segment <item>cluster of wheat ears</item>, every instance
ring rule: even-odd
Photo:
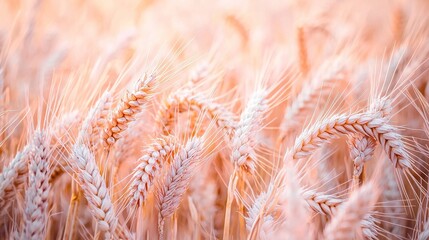
[[[0,239],[365,239],[429,239],[429,144],[429,4],[425,0],[403,1],[380,0],[312,1],[227,1],[106,0],[30,1],[2,0],[0,7]]]

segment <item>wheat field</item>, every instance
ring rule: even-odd
[[[0,8],[0,239],[193,239],[268,239],[346,239],[429,239],[429,3],[425,0],[325,0],[246,1],[158,0],[65,0],[2,0]]]

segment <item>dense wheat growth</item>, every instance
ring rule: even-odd
[[[425,0],[359,0],[211,1],[187,0],[86,0],[1,0],[0,6],[0,239],[225,239],[327,239],[429,239],[429,3]]]

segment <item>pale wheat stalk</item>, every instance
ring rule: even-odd
[[[130,122],[135,121],[135,115],[141,112],[142,108],[148,101],[151,97],[155,82],[155,76],[151,75],[149,76],[145,76],[137,82],[135,89],[131,92],[127,92],[114,111],[113,111],[105,129],[103,133],[103,141],[105,146],[109,147],[115,143],[121,137],[121,133],[127,129]]]
[[[344,80],[345,76],[344,75],[343,70],[340,66],[336,66],[334,69],[327,72],[323,71],[320,78],[314,78],[310,86],[309,87],[305,86],[292,103],[286,110],[280,126],[280,135],[277,142],[282,143],[285,139],[288,136],[299,129],[312,112],[319,106],[323,104],[328,98],[336,84],[340,81]]]
[[[266,204],[267,204],[268,196],[267,192],[262,192],[255,200],[248,211],[248,215],[245,219],[246,223],[246,228],[250,235],[254,232],[258,232],[258,238],[265,239],[269,232],[273,230],[272,227],[275,223],[274,214],[276,214],[272,212],[266,213],[264,209]],[[258,220],[259,218],[259,222],[257,222]]]
[[[154,140],[152,144],[144,150],[144,155],[137,160],[138,164],[135,169],[134,169],[130,187],[130,195],[131,199],[130,204],[135,205],[143,205],[157,175],[162,167],[162,166],[167,164],[167,159],[168,155],[174,151],[177,144],[175,138],[171,136],[164,136]]]
[[[324,143],[343,134],[347,135],[359,133],[377,140],[384,149],[390,160],[396,168],[406,169],[412,166],[407,154],[401,135],[397,133],[397,129],[389,124],[386,119],[377,117],[372,113],[356,113],[358,114],[344,115],[338,115],[324,119],[316,124],[307,129],[296,139],[294,147],[288,156],[296,160],[309,156],[319,147]]]
[[[376,143],[374,139],[361,135],[354,135],[349,138],[350,155],[353,160],[354,166],[352,184],[354,188],[358,187],[361,183],[360,178],[363,172],[364,165],[367,161],[371,160],[374,154]]]
[[[350,150],[350,155],[353,161],[354,165],[352,183],[352,187],[356,188],[362,184],[361,178],[365,177],[363,173],[365,163],[370,160],[371,160],[374,154],[376,143],[374,139],[370,137],[360,134],[355,134],[353,135],[349,135],[349,139],[348,143]],[[392,112],[392,108],[390,100],[386,96],[375,100],[368,108],[368,112],[373,114],[378,117],[383,118],[388,118]]]
[[[113,99],[110,93],[107,90],[98,100],[95,104],[90,110],[82,124],[76,142],[81,143],[81,144],[85,143],[89,144],[90,148],[95,149],[100,141],[100,135],[107,121],[107,116],[112,104]]]
[[[353,239],[359,234],[358,229],[362,226],[361,223],[372,209],[377,200],[378,196],[378,188],[371,183],[367,183],[357,190],[353,192],[347,201],[339,207],[331,222],[325,227],[324,234],[325,239],[335,240],[336,239]]]
[[[285,174],[286,177],[283,188],[276,189],[279,193],[278,207],[281,211],[278,226],[270,235],[270,239],[283,237],[287,239],[312,239],[313,231],[312,227],[308,224],[311,218],[309,210],[301,194],[301,190],[296,170],[294,165],[288,164]]]
[[[257,144],[256,135],[263,126],[264,115],[267,111],[269,106],[267,98],[268,92],[264,89],[260,90],[257,90],[251,97],[246,107],[242,113],[232,140],[232,149],[231,160],[235,166],[246,172],[254,173],[256,166],[256,158],[254,150]]]
[[[11,163],[6,167],[5,167],[0,175],[0,217],[8,210],[14,199],[17,193],[16,191],[25,183],[28,177],[28,162],[29,152],[32,145],[26,145],[22,151],[17,153]]]
[[[100,134],[102,130],[107,119],[107,115],[112,103],[112,98],[109,92],[107,90],[99,99],[91,109],[85,118],[79,130],[77,138],[74,147],[80,144],[88,144],[90,149],[94,150],[100,142]],[[68,211],[64,236],[65,239],[73,239],[75,224],[77,219],[79,202],[81,201],[81,189],[76,184],[76,182],[72,182],[72,194]]]
[[[199,138],[191,138],[179,151],[174,157],[174,159],[167,174],[165,179],[162,183],[157,193],[159,216],[159,235],[160,239],[163,239],[163,230],[165,219],[171,216],[178,208],[182,199],[182,196],[188,188],[189,182],[199,161],[201,160],[203,147],[203,141]]]
[[[381,198],[385,205],[383,208],[385,214],[388,220],[383,222],[383,226],[385,230],[392,234],[392,236],[399,237],[405,237],[406,225],[406,213],[405,213],[400,189],[394,174],[392,174],[393,171],[392,166],[386,166],[389,164],[386,164],[383,173],[382,183],[384,187],[383,189]]]
[[[32,145],[32,150],[30,154],[30,158],[28,178],[28,187],[26,192],[25,201],[24,228],[22,238],[25,239],[32,239],[36,240],[45,238],[48,219],[48,198],[50,189],[49,178],[50,171],[49,167],[50,145],[50,140],[48,134],[42,131],[35,132],[34,139]]]
[[[260,89],[253,93],[241,115],[233,136],[231,145],[232,145],[231,161],[234,165],[234,170],[230,177],[228,187],[227,203],[225,213],[225,222],[224,234],[223,236],[225,240],[229,240],[229,229],[231,214],[231,209],[237,185],[239,183],[239,191],[241,191],[243,182],[242,172],[250,173],[254,173],[256,169],[256,154],[254,150],[257,143],[256,136],[255,136],[262,127],[264,116],[269,107],[267,98],[268,92],[264,89]],[[245,228],[245,220],[240,216],[240,230]],[[240,211],[244,213],[244,208],[241,202],[238,202]]]
[[[84,195],[89,204],[89,208],[97,222],[98,229],[105,233],[104,238],[107,239],[112,239],[118,222],[115,212],[113,204],[109,195],[109,191],[103,178],[100,173],[95,161],[94,155],[90,152],[89,148],[82,144],[76,144],[73,148],[73,162],[72,164],[79,177],[78,179]]]
[[[200,232],[203,234],[204,238],[212,238],[215,236],[215,232],[211,232],[214,226],[215,215],[218,209],[216,205],[217,195],[217,187],[215,179],[206,171],[195,175],[191,181],[188,192],[189,197],[194,204],[197,212],[198,219],[196,219],[196,224],[200,225],[202,229]]]
[[[173,93],[167,99],[161,106],[158,112],[157,120],[164,134],[167,135],[172,132],[172,127],[177,118],[177,114],[189,111],[198,112],[196,113],[206,112],[212,120],[214,120],[217,126],[223,130],[226,136],[231,137],[235,129],[235,121],[234,114],[229,111],[223,106],[204,97],[204,95],[187,90]]]

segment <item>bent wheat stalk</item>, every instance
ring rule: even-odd
[[[396,168],[404,169],[411,168],[411,163],[407,155],[401,135],[397,133],[397,129],[389,124],[386,119],[377,117],[372,113],[356,113],[358,114],[344,115],[337,115],[330,118],[327,118],[305,130],[297,139],[292,150],[288,156],[295,160],[304,158],[312,154],[316,148],[320,147],[324,143],[343,134],[347,135],[352,134],[359,133],[377,140],[383,148],[386,154],[389,156],[390,160]]]
[[[234,114],[229,111],[219,104],[209,100],[201,94],[196,93],[194,94],[190,91],[181,91],[170,95],[160,108],[158,115],[157,120],[164,134],[167,135],[173,132],[171,128],[176,120],[178,114],[189,111],[200,112],[206,112],[212,120],[216,121],[216,125],[224,131],[225,135],[231,138],[235,128]]]
[[[173,215],[179,206],[183,195],[187,189],[190,180],[194,172],[195,168],[200,160],[203,148],[203,141],[199,138],[191,138],[186,144],[175,156],[173,161],[164,181],[159,189],[157,194],[159,213],[159,224],[158,226],[160,239],[163,239],[164,234],[163,230],[165,219]]]

